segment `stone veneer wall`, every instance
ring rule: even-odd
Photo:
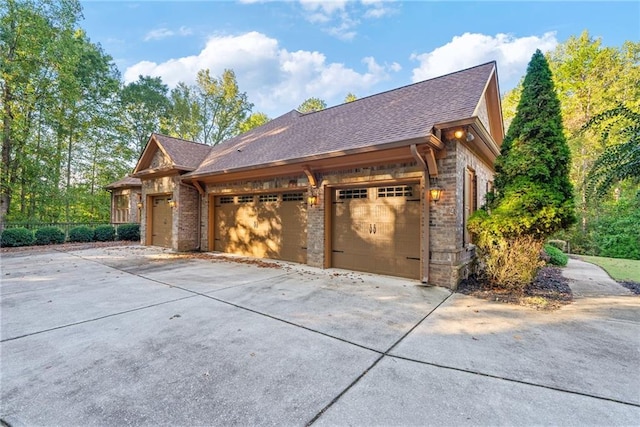
[[[216,195],[299,189],[317,197],[317,205],[308,207],[307,230],[307,265],[322,268],[329,264],[325,258],[325,217],[325,197],[330,197],[333,187],[360,185],[372,186],[391,181],[408,179],[420,182],[423,216],[423,221],[428,219],[429,233],[429,248],[423,247],[422,262],[429,262],[429,284],[455,289],[460,281],[469,274],[475,251],[474,245],[464,245],[463,214],[464,180],[467,167],[473,169],[477,177],[478,206],[482,206],[488,185],[493,179],[493,171],[491,166],[479,159],[471,144],[446,141],[446,156],[438,160],[439,185],[445,190],[441,199],[438,203],[430,201],[426,191],[427,175],[414,163],[409,163],[339,170],[315,174],[319,188],[311,188],[305,175],[210,185],[206,186],[206,196],[201,198],[200,224],[197,212],[199,193],[193,188],[179,183],[178,177],[165,177],[161,183],[143,182],[144,195],[172,192],[179,206],[174,213],[174,250],[192,250],[198,247],[197,231],[200,230],[200,250],[208,251],[208,228],[213,225],[213,218],[209,218],[209,204]],[[144,217],[141,226],[141,236],[146,236],[143,229],[146,224]]]
[[[431,227],[431,243],[432,251],[430,265],[430,282],[455,289],[461,280],[467,277],[472,271],[472,262],[475,258],[475,246],[471,244],[464,245],[464,195],[465,175],[468,168],[472,169],[476,174],[477,186],[477,206],[481,207],[485,202],[485,197],[488,188],[492,185],[494,173],[492,166],[480,159],[473,147],[473,143],[460,143],[453,141],[446,141],[446,157],[438,160],[439,178],[439,183],[444,189],[443,196],[439,202],[431,205],[430,223]]]

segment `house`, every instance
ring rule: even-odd
[[[122,179],[106,186],[105,189],[111,193],[111,223],[117,224],[124,223],[139,223],[141,216],[142,184],[140,179],[128,175]]]
[[[322,268],[334,267],[416,279],[426,283],[453,288],[467,275],[476,252],[466,228],[468,216],[481,204],[493,181],[494,165],[504,134],[495,61],[357,100],[320,111],[304,114],[295,110],[213,147],[153,133],[132,175],[142,182],[141,240],[143,244],[164,246],[180,251],[214,251],[292,261]]]

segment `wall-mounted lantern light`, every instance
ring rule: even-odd
[[[175,208],[177,204],[175,200],[171,199],[170,200],[169,198],[168,203],[171,208]]]
[[[442,196],[443,190],[439,185],[438,182],[437,177],[433,177],[435,178],[431,178],[430,187],[429,191],[431,200],[435,202],[438,202]]]
[[[453,135],[455,139],[462,140],[466,140],[466,142],[470,142],[474,140],[475,139],[474,135],[470,131],[469,127],[464,127],[466,128],[461,128],[454,131]]]
[[[308,205],[311,206],[315,206],[317,203],[317,196],[313,195],[312,195],[308,197]]]
[[[139,208],[142,208],[143,206],[143,204],[140,200],[137,204],[138,209]]]

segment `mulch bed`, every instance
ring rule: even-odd
[[[628,289],[632,292],[637,295],[640,295],[640,283],[632,281],[619,281],[618,283]]]
[[[529,306],[542,310],[554,310],[572,302],[573,296],[567,279],[562,276],[560,267],[547,266],[540,269],[534,282],[525,287],[522,294],[510,290],[497,287],[491,284],[486,278],[473,275],[462,281],[458,287],[457,292],[483,299],[500,302]]]

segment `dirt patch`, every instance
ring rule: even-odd
[[[555,310],[563,306],[572,302],[573,296],[570,288],[568,284],[568,279],[562,276],[560,268],[552,266],[547,266],[540,269],[533,283],[526,286],[522,294],[515,293],[512,291],[499,288],[492,285],[486,278],[473,275],[462,281],[458,287],[457,292],[468,295],[487,300],[521,305],[533,307],[540,310]]]
[[[34,246],[12,247],[4,247],[0,248],[0,253],[8,253],[33,252],[41,252],[53,250],[64,252],[96,248],[126,246],[139,246],[139,242],[127,241],[111,241],[109,242],[99,242],[77,243],[68,243],[53,245],[40,245]]]

